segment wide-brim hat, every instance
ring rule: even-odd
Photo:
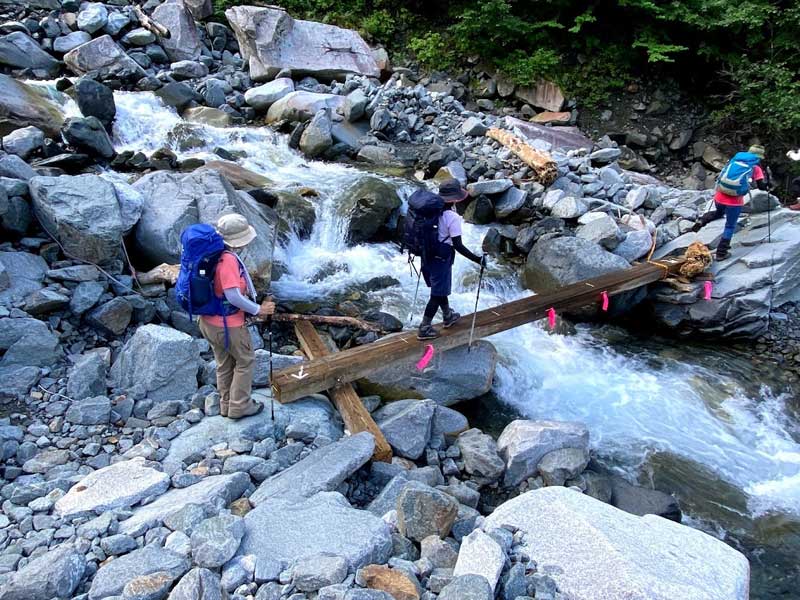
[[[765,157],[765,150],[764,146],[758,144],[750,146],[748,152],[757,156],[762,159]]]
[[[454,179],[448,179],[441,182],[439,186],[439,196],[447,203],[457,203],[462,201],[467,198],[468,192],[463,188],[458,180]]]
[[[221,216],[217,221],[216,228],[222,237],[226,245],[233,248],[240,248],[245,246],[252,242],[257,236],[256,230],[250,225],[245,217],[236,213],[232,213]]]

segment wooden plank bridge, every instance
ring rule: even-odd
[[[313,327],[305,327],[297,332],[309,360],[274,372],[272,384],[274,398],[283,403],[288,403],[313,393],[334,390],[332,396],[339,409],[348,413],[352,410],[358,414],[342,414],[345,424],[354,427],[350,432],[377,429],[357,398],[350,384],[395,361],[422,356],[428,344],[432,344],[436,352],[468,344],[472,319],[471,314],[463,316],[452,328],[441,330],[441,336],[435,340],[418,341],[415,331],[406,331],[384,337],[375,342],[336,353],[329,353],[323,350],[309,334]],[[599,303],[603,291],[612,296],[658,281],[676,272],[684,262],[684,258],[666,258],[659,261],[641,263],[630,268],[562,287],[551,293],[532,296],[480,311],[476,314],[474,337],[478,339],[547,317],[550,307],[561,312]]]

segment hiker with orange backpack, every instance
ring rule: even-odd
[[[715,209],[703,215],[693,227],[695,232],[712,221],[725,217],[726,221],[722,236],[716,251],[716,259],[722,261],[730,256],[730,246],[744,203],[744,197],[751,190],[751,181],[761,190],[768,190],[768,183],[760,162],[765,158],[765,148],[760,145],[752,145],[747,152],[740,152],[733,156],[717,178],[714,197]]]

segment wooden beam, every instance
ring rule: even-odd
[[[364,431],[371,432],[375,439],[375,449],[373,455],[374,460],[382,462],[391,462],[392,456],[392,451],[382,432],[374,421],[351,384],[347,383],[327,390],[334,404],[341,415],[347,430],[352,434]],[[307,321],[298,321],[295,325],[296,334],[303,350],[310,360],[321,358],[332,354],[323,341],[311,323]]]
[[[441,329],[439,339],[420,341],[416,339],[416,331],[407,331],[383,337],[375,342],[334,354],[320,357],[303,364],[303,378],[296,377],[301,367],[293,366],[274,372],[273,384],[275,398],[282,403],[288,403],[307,395],[355,381],[398,360],[422,356],[426,345],[431,343],[437,352],[468,344],[472,315],[464,315],[457,324],[448,329]],[[531,296],[478,312],[476,316],[475,340],[544,318],[551,307],[561,312],[599,303],[601,294],[604,290],[611,296],[655,282],[679,270],[684,258],[667,258],[656,262],[639,264],[631,268],[562,287],[551,293]]]
[[[377,332],[383,331],[380,326],[353,317],[341,316],[308,315],[304,314],[284,313],[276,312],[272,317],[273,322],[307,322],[322,325],[330,325],[340,327],[350,327],[366,331]],[[268,317],[257,317],[251,317],[250,321],[263,322],[268,321]]]

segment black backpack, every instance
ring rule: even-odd
[[[450,256],[450,246],[439,240],[439,220],[445,209],[445,201],[438,195],[426,190],[417,190],[408,200],[408,212],[405,219],[403,238],[403,248],[408,249],[409,254],[421,257],[424,262],[436,258],[444,259]]]

